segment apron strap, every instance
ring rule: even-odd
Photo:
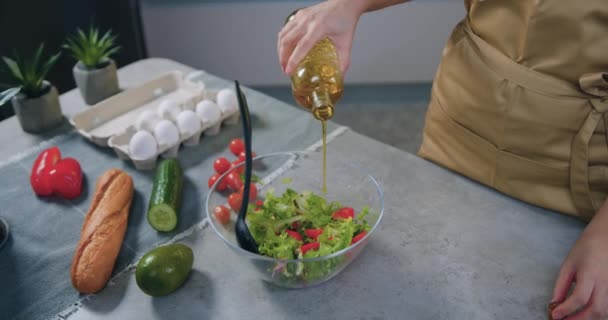
[[[582,75],[579,80],[580,87],[585,92],[593,96],[589,101],[592,108],[582,126],[574,138],[572,144],[570,170],[570,185],[572,198],[575,205],[580,212],[592,217],[601,205],[593,201],[589,184],[588,168],[589,142],[600,120],[603,119],[606,132],[606,138],[608,143],[608,103],[608,75],[605,73],[592,73]]]

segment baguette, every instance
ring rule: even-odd
[[[92,202],[84,221],[81,232],[81,236],[75,251],[70,271],[72,284],[75,289],[82,293],[95,293],[103,289],[110,277],[126,231],[129,211],[133,195],[133,182],[131,177],[123,171],[116,169],[110,169],[100,176],[97,181]]]

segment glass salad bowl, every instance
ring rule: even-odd
[[[285,209],[290,205],[281,204],[277,205],[275,201],[287,191],[297,195],[298,199],[292,208],[301,208],[304,212],[309,206],[311,193],[319,196],[325,204],[323,215],[329,216],[323,220],[347,224],[365,224],[365,233],[357,226],[351,231],[340,233],[335,229],[328,227],[325,237],[317,235],[322,248],[314,247],[315,239],[309,238],[309,228],[302,232],[306,221],[302,222],[300,233],[303,240],[297,240],[296,250],[287,250],[281,259],[252,253],[241,248],[237,243],[234,230],[237,213],[230,208],[228,199],[232,192],[230,187],[220,193],[218,189],[232,184],[232,189],[239,187],[229,180],[239,175],[239,171],[244,170],[244,163],[232,168],[221,176],[211,188],[206,201],[207,215],[212,228],[232,251],[250,262],[257,270],[260,278],[280,287],[301,288],[312,286],[325,282],[338,274],[358,256],[374,233],[382,217],[384,208],[384,197],[382,189],[373,177],[364,172],[363,168],[352,164],[348,159],[333,158],[328,154],[327,193],[322,193],[322,154],[318,152],[286,152],[258,156],[253,159],[253,180],[256,184],[257,198],[250,201],[247,222],[255,238],[259,241],[259,228],[252,229],[252,223],[260,223],[261,216],[273,226],[277,224],[273,211]],[[355,209],[354,220],[342,221],[331,212],[343,206]],[[214,213],[214,209],[221,204],[230,210],[229,221],[225,213],[222,223]],[[273,231],[272,238],[286,242],[293,241],[285,231]],[[258,207],[265,212],[255,220],[251,215],[262,214],[254,210]],[[297,218],[288,221],[289,227],[284,224],[284,228],[294,229],[293,222]],[[302,254],[305,246],[317,252]],[[340,236],[344,242],[340,245],[332,246],[326,244],[340,242]],[[265,246],[277,249],[282,247],[275,244]],[[262,242],[258,241],[261,250]]]

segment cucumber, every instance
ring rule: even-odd
[[[183,181],[183,176],[182,169],[179,163],[176,159],[165,159],[159,165],[157,169],[150,199],[147,217],[149,223],[156,231],[169,232],[175,229],[177,225],[179,212],[181,204]]]

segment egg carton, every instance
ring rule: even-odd
[[[132,161],[138,170],[148,170],[155,167],[158,157],[172,158],[177,157],[180,146],[191,146],[198,145],[203,134],[211,136],[219,133],[222,124],[234,124],[239,122],[239,114],[234,91],[230,89],[216,90],[207,90],[203,81],[194,81],[189,77],[178,71],[173,71],[145,83],[138,87],[124,91],[103,101],[80,113],[73,116],[70,121],[79,134],[97,145],[112,148],[120,159]],[[219,118],[216,111],[210,112],[214,115],[211,120],[205,117],[207,111],[214,108],[219,106]],[[219,92],[222,105],[217,106],[217,97]],[[177,129],[177,141],[170,142],[175,136]],[[143,157],[141,150],[148,152]],[[210,100],[211,102],[200,103],[204,100]],[[162,121],[164,126],[158,124]]]

